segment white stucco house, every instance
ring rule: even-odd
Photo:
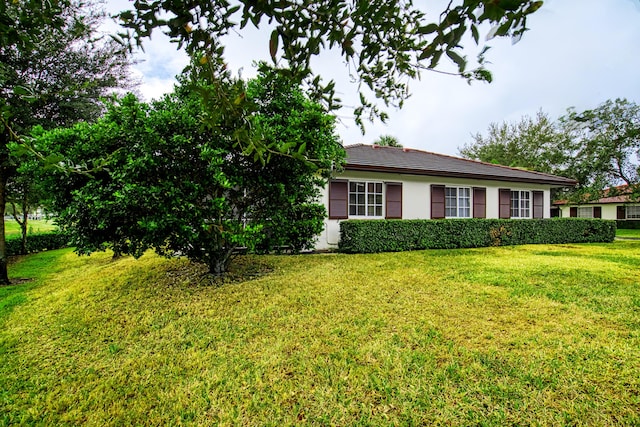
[[[640,221],[640,203],[632,203],[627,185],[615,187],[615,191],[605,190],[604,196],[596,200],[578,204],[562,200],[552,203],[559,208],[561,213],[560,216],[565,217],[598,218],[613,220],[621,220]]]
[[[317,238],[316,249],[327,249],[336,248],[340,239],[339,222],[348,219],[430,219],[453,218],[549,218],[551,206],[550,188],[576,186],[576,181],[562,177],[480,162],[413,149],[357,144],[345,147],[347,158],[344,170],[336,174],[323,191],[322,200],[328,211],[324,232]]]

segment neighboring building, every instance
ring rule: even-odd
[[[597,200],[578,204],[569,202],[564,200],[554,202],[553,205],[559,207],[562,217],[600,218],[614,220],[640,220],[640,203],[632,203],[628,191],[628,186],[624,185],[615,188],[615,192],[606,190],[604,196]]]
[[[325,222],[325,230],[318,238],[316,249],[336,248],[339,240],[339,222],[346,219],[420,219],[467,218],[549,218],[551,209],[550,190],[554,188],[576,186],[576,181],[562,177],[475,161],[413,149],[359,144],[345,147],[347,158],[344,170],[336,175],[325,189],[322,196],[329,215]]]

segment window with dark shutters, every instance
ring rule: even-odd
[[[499,189],[499,218],[504,219],[509,219],[511,216],[511,189]]]
[[[570,217],[577,217],[578,215],[578,208],[576,207],[570,207]]]
[[[617,213],[616,217],[618,220],[622,220],[626,219],[626,213],[625,206],[617,206]]]
[[[473,187],[473,218],[486,218],[486,189],[479,187]]]
[[[437,185],[431,184],[431,219],[438,219],[445,218],[445,186],[441,185]]]
[[[596,207],[593,207],[593,218],[602,218],[602,208],[598,206],[594,206]]]
[[[533,191],[533,218],[544,218],[544,192],[540,191]]]
[[[628,205],[624,206],[624,219],[631,220],[640,220],[640,205]]]
[[[402,183],[386,183],[386,219],[402,219]]]
[[[329,219],[348,219],[348,181],[344,180],[332,180],[329,184]]]

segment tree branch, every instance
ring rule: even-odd
[[[10,202],[12,209],[12,215],[15,221],[21,226],[23,225],[23,221],[20,220],[18,214],[17,215],[17,210],[14,202]]]

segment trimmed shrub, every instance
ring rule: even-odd
[[[69,239],[65,234],[57,232],[51,232],[49,233],[41,233],[29,235],[27,237],[27,253],[32,253],[62,248],[67,246]],[[21,236],[7,238],[6,243],[6,247],[8,256],[21,255]]]
[[[617,220],[617,228],[620,229],[640,229],[640,221],[636,220]]]
[[[339,250],[349,253],[366,253],[387,252],[428,249],[465,248],[530,244],[553,244],[599,242],[611,242],[615,239],[616,221],[610,220],[571,218],[522,220],[514,219],[454,219],[432,220],[348,220],[340,223],[340,235]]]

